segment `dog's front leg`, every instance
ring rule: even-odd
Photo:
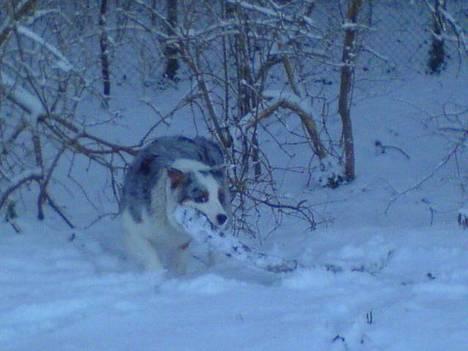
[[[150,271],[163,271],[164,269],[157,252],[154,247],[148,239],[136,233],[127,233],[126,237],[126,241],[127,251],[136,261],[142,265],[145,270]]]
[[[190,254],[189,248],[190,244],[190,241],[176,247],[173,251],[172,260],[171,258],[173,268],[178,275],[183,275],[187,273],[187,269],[188,261]]]

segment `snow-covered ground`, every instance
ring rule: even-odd
[[[241,266],[222,269],[192,277],[169,279],[128,270],[117,254],[105,246],[119,228],[111,224],[92,233],[81,233],[72,241],[69,232],[56,230],[47,225],[30,222],[22,235],[5,232],[0,241],[1,260],[0,337],[0,350],[302,350],[466,350],[468,323],[468,236],[455,226],[381,229],[374,227],[318,231],[305,245],[303,260],[311,266],[283,276],[247,271]],[[105,242],[93,241],[92,236],[98,237]]]
[[[293,273],[275,274],[260,271],[237,262],[222,261],[207,272],[180,278],[169,278],[154,274],[138,272],[125,258],[120,239],[121,230],[118,219],[105,219],[87,229],[70,230],[52,219],[40,222],[24,213],[17,221],[23,232],[18,235],[8,223],[0,223],[0,351],[67,350],[225,350],[393,350],[435,350],[465,351],[468,347],[468,232],[457,225],[456,216],[464,201],[456,169],[466,176],[468,161],[464,159],[448,163],[425,182],[408,193],[404,192],[432,172],[448,152],[447,140],[436,133],[436,124],[427,124],[428,116],[439,114],[447,101],[462,103],[467,91],[466,81],[447,75],[443,78],[423,76],[393,85],[376,96],[357,99],[353,114],[356,138],[357,180],[336,190],[307,187],[306,180],[291,183],[286,189],[291,196],[306,196],[321,219],[334,219],[312,231],[306,231],[301,223],[286,220],[283,226],[266,240],[265,249],[299,261],[302,267]],[[374,146],[376,141],[402,149],[390,148],[383,154]],[[92,217],[90,208],[78,208],[75,212]],[[128,101],[127,114],[133,108]]]

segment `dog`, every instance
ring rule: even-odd
[[[147,271],[165,271],[177,274],[185,274],[194,258],[196,248],[190,236],[174,218],[174,212],[177,206],[184,206],[193,208],[205,216],[214,228],[225,229],[231,220],[231,203],[226,179],[223,153],[217,144],[203,137],[188,138],[183,136],[168,136],[156,139],[138,153],[126,172],[120,204],[121,215],[123,223],[125,243],[128,255]],[[204,259],[209,261],[209,253]]]

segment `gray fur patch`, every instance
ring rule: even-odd
[[[224,164],[224,158],[221,150],[217,144],[203,137],[197,137],[193,139],[181,136],[172,136],[170,137],[162,137],[155,140],[139,152],[128,169],[125,177],[120,206],[121,211],[124,209],[128,209],[131,215],[136,222],[141,222],[142,218],[142,211],[145,207],[151,213],[151,192],[162,175],[163,169],[167,169],[175,160],[183,158],[201,162],[211,167],[220,166]],[[190,184],[184,184],[183,190],[179,195],[179,201],[183,201],[182,196],[192,196],[196,189],[196,184],[193,183],[194,177],[189,177],[191,180]],[[222,185],[224,182],[224,172],[212,171],[217,172],[215,176]]]

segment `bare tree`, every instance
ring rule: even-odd
[[[140,0],[135,0],[140,15],[127,14],[130,21],[153,37],[160,40],[162,52],[166,53],[166,47],[176,47],[178,58],[189,72],[196,85],[190,96],[186,96],[185,101],[199,108],[208,129],[224,148],[229,162],[232,188],[244,214],[253,206],[266,205],[278,212],[282,210],[295,212],[305,218],[313,225],[313,217],[310,210],[299,200],[295,205],[285,201],[275,189],[273,169],[268,154],[262,144],[262,140],[269,131],[264,127],[274,120],[285,120],[286,115],[296,116],[304,130],[302,142],[311,144],[311,157],[316,157],[319,161],[327,157],[328,153],[320,131],[318,118],[310,108],[306,91],[300,91],[302,83],[294,64],[296,57],[292,50],[298,50],[302,39],[312,42],[320,41],[322,37],[305,13],[311,11],[308,6],[302,7],[304,1],[295,1],[280,10],[270,4],[229,1],[214,2],[208,1],[197,2],[186,1],[178,14],[184,19],[177,22],[169,23],[169,16],[164,15],[165,9],[151,6]],[[286,89],[281,95],[267,90],[273,76],[279,73]],[[143,13],[147,13],[148,23],[154,23],[154,19],[163,24],[161,31],[157,26],[145,24]],[[279,142],[278,147],[284,149]]]
[[[369,3],[361,0],[349,0],[343,16],[340,2],[317,3],[304,0],[283,1],[193,0],[128,0],[111,3],[106,0],[70,3],[53,0],[39,2],[28,0],[16,2],[9,0],[2,7],[0,29],[0,112],[4,113],[0,119],[0,205],[5,207],[22,189],[33,184],[37,190],[37,213],[42,219],[48,206],[67,219],[64,207],[56,200],[54,187],[61,179],[56,170],[66,164],[73,170],[75,158],[82,158],[108,172],[114,193],[118,196],[118,173],[139,147],[170,123],[181,109],[194,111],[191,122],[198,130],[210,133],[224,149],[240,225],[247,226],[252,212],[270,209],[279,221],[285,214],[298,216],[314,227],[315,221],[311,207],[301,199],[293,199],[283,195],[277,181],[280,174],[302,173],[305,187],[315,178],[323,186],[334,187],[355,178],[354,151],[351,106],[357,57],[363,44],[361,32],[365,29],[360,18]],[[109,125],[119,119],[106,111],[98,116],[78,114],[85,101],[104,102],[113,90],[129,82],[144,89],[165,89],[157,83],[163,76],[172,80],[184,79],[188,90],[165,114],[149,99],[139,101],[154,112],[155,120],[137,145],[125,146],[100,137],[94,131],[95,125]],[[460,28],[441,5],[439,14],[463,44]],[[302,162],[294,170],[283,165],[293,160]],[[295,146],[301,146],[301,155],[294,156]],[[78,181],[77,185],[82,192],[85,187]],[[305,144],[310,152],[303,152]]]
[[[66,4],[56,3],[52,0],[38,5],[33,1],[7,2],[2,10],[7,14],[0,26],[2,30],[0,48],[0,110],[6,117],[0,117],[1,132],[0,141],[0,207],[10,207],[16,195],[22,188],[37,185],[37,217],[42,220],[45,215],[44,209],[46,205],[59,215],[71,228],[74,225],[62,205],[56,201],[54,194],[57,178],[57,170],[60,163],[68,162],[71,170],[77,154],[110,171],[111,179],[125,160],[125,155],[135,154],[133,148],[116,145],[87,131],[90,121],[78,117],[76,112],[82,98],[87,94],[95,94],[93,79],[89,79],[88,71],[99,67],[88,63],[99,62],[98,56],[79,39],[81,33],[70,27],[68,20],[82,21],[87,10],[84,6],[75,18],[61,16],[60,6],[64,6],[63,10],[68,10]],[[90,35],[95,36],[97,32],[95,27]],[[61,182],[68,176],[63,175]]]
[[[6,179],[23,174],[14,184],[10,182],[2,198],[3,205],[14,191],[33,181],[39,185],[38,217],[44,217],[44,204],[52,204],[55,169],[70,155],[83,155],[92,162],[108,169],[113,180],[115,170],[125,164],[127,155],[132,155],[137,148],[117,145],[96,136],[87,128],[91,123],[85,118],[78,118],[76,112],[83,97],[95,94],[107,98],[111,90],[110,61],[111,30],[113,54],[118,46],[134,45],[136,52],[146,54],[142,65],[157,65],[159,57],[167,60],[161,75],[175,79],[182,64],[189,73],[188,80],[195,82],[193,89],[168,115],[161,115],[153,105],[149,104],[159,117],[142,142],[181,107],[191,105],[199,109],[206,128],[222,145],[228,160],[232,187],[241,212],[246,214],[253,208],[264,204],[275,212],[294,213],[314,225],[311,209],[301,200],[286,199],[277,189],[275,175],[282,166],[272,164],[271,150],[264,145],[265,138],[272,135],[272,125],[287,125],[293,117],[301,130],[291,130],[289,135],[300,143],[309,144],[311,151],[301,171],[306,179],[310,164],[325,171],[333,161],[338,164],[340,157],[333,149],[334,140],[326,129],[326,121],[311,107],[317,99],[308,89],[315,76],[306,74],[307,67],[322,65],[333,67],[338,45],[329,40],[334,34],[325,32],[311,19],[315,7],[302,0],[291,1],[279,6],[275,2],[226,0],[221,2],[168,0],[164,5],[153,1],[131,0],[111,6],[104,0],[94,3],[69,5],[52,0],[41,4],[41,9],[59,9],[59,11],[34,11],[26,26],[19,23],[26,18],[8,17],[15,24],[1,28],[12,28],[8,36],[0,35],[4,43],[0,46],[3,64],[1,86],[10,108],[28,118],[19,118],[16,127],[9,127],[3,140],[17,141],[30,132],[30,141],[26,144],[31,163],[19,165],[12,155],[21,153],[14,142],[5,148],[11,150],[2,160],[3,164],[12,164],[10,169],[2,167],[2,177]],[[18,51],[25,65],[18,70],[8,68]],[[333,173],[324,184],[335,187],[341,171],[329,170]],[[49,32],[39,21],[44,15],[57,29]],[[290,158],[284,141],[275,140],[277,150]],[[66,17],[77,23],[75,27],[65,25],[65,17],[57,16],[60,11],[74,15]],[[100,14],[97,26],[88,21],[96,11]],[[96,54],[90,38],[95,38],[100,47]],[[40,48],[41,55],[31,55],[30,47]],[[47,40],[35,33],[45,28]],[[316,50],[304,49],[318,46],[332,49]],[[101,79],[95,79],[93,72],[101,72]],[[22,4],[31,7],[34,2],[26,1]],[[54,202],[54,208],[60,213],[60,206]],[[39,83],[47,77],[47,85]],[[351,59],[351,51],[344,60]]]

